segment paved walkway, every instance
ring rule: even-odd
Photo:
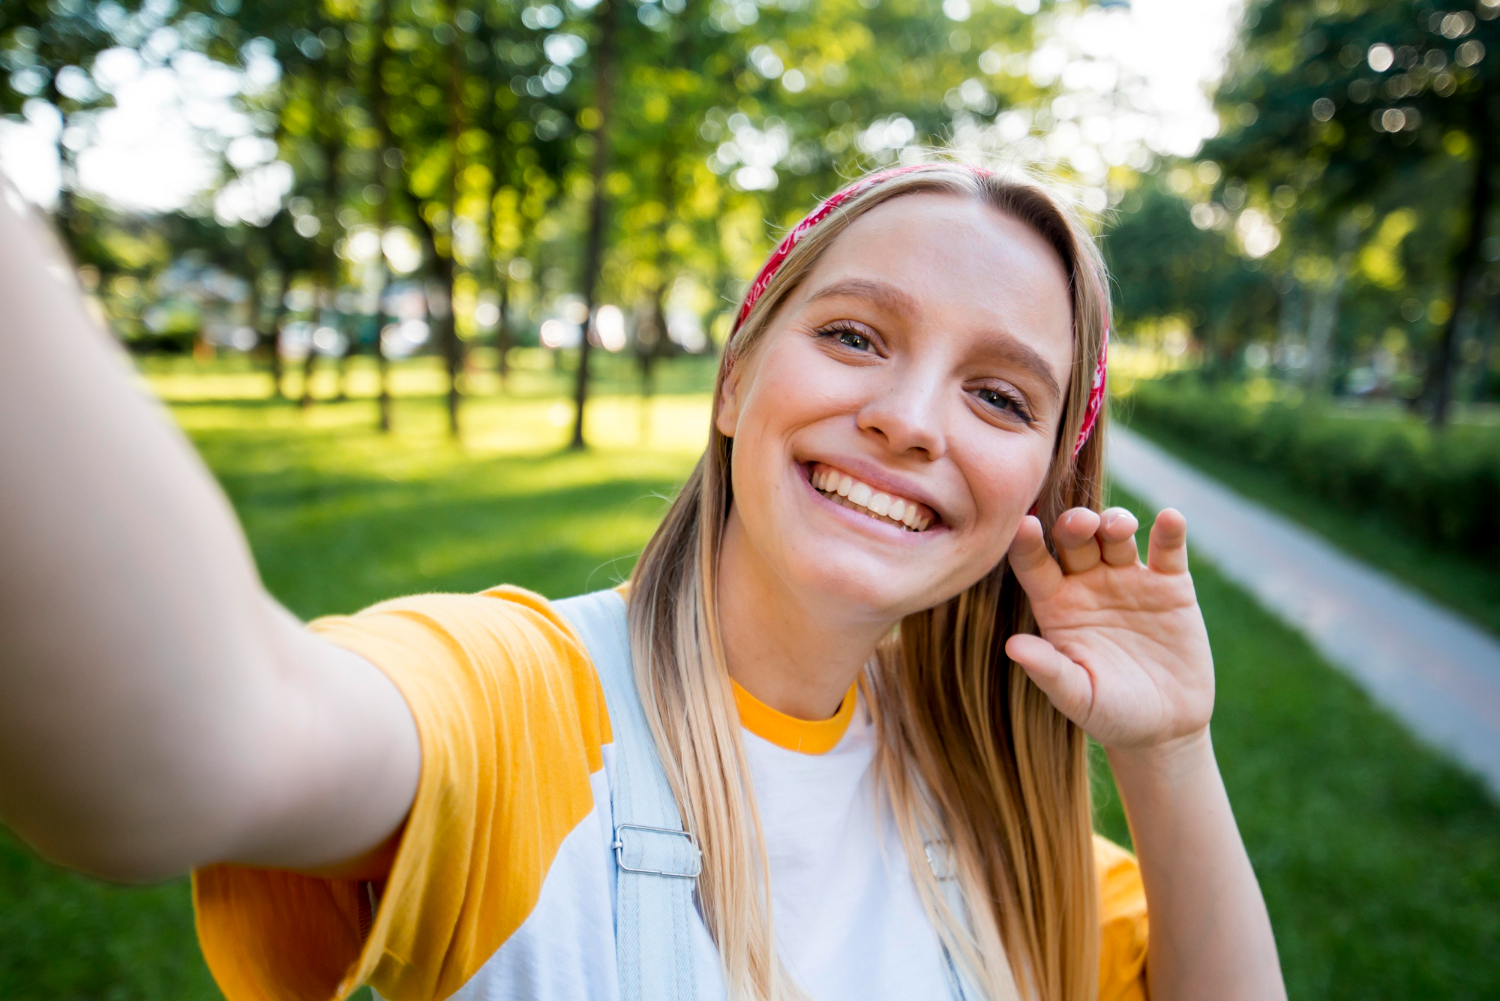
[[[1111,475],[1121,486],[1154,507],[1174,506],[1188,518],[1191,547],[1290,625],[1302,632],[1329,661],[1344,670],[1424,740],[1442,749],[1482,777],[1500,797],[1500,642],[1468,621],[1338,549],[1306,529],[1243,498],[1117,424],[1110,429]]]

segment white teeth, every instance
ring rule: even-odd
[[[902,524],[912,531],[923,532],[931,523],[931,518],[922,515],[916,503],[882,492],[878,492],[868,485],[848,475],[826,468],[813,470],[810,479],[812,484],[817,490],[845,499],[845,506],[863,509],[873,516],[884,518]]]

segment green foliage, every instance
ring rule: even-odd
[[[1493,558],[1473,552],[1436,547],[1412,531],[1409,524],[1380,510],[1358,510],[1302,489],[1292,482],[1278,465],[1258,465],[1245,462],[1238,453],[1215,450],[1176,436],[1149,422],[1137,421],[1132,426],[1178,457],[1245,497],[1306,526],[1346,552],[1387,573],[1500,635],[1500,579]],[[1403,414],[1400,420],[1407,424],[1413,419]]]
[[[1250,402],[1240,384],[1202,381],[1189,376],[1140,383],[1129,399],[1132,420],[1203,449],[1247,463],[1277,470],[1294,486],[1354,511],[1379,511],[1408,528],[1416,537],[1478,557],[1493,555],[1500,547],[1500,525],[1494,518],[1500,507],[1500,434],[1492,427],[1456,426],[1437,433],[1413,421],[1382,421],[1342,415],[1327,405],[1284,399]]]
[[[1420,0],[1373,3],[1326,0],[1260,0],[1249,7],[1237,54],[1216,99],[1227,128],[1203,153],[1226,164],[1232,174],[1267,185],[1286,184],[1309,197],[1326,222],[1349,207],[1389,198],[1403,204],[1435,193],[1417,186],[1423,172],[1454,157],[1444,138],[1451,130],[1465,131],[1500,114],[1500,108],[1482,108],[1477,122],[1473,110],[1493,84],[1500,40],[1500,24],[1485,4],[1473,5],[1455,22],[1453,5]]]
[[[979,53],[1026,52],[1036,22],[1007,4],[977,3],[957,22],[928,0],[831,0],[815,4],[730,4],[715,0],[573,4],[502,0],[263,0],[178,0],[140,5],[88,0],[48,4],[29,1],[0,17],[0,86],[30,87],[69,119],[90,106],[43,89],[59,74],[85,81],[99,52],[114,46],[136,49],[149,66],[177,47],[254,74],[239,103],[293,177],[284,205],[269,218],[208,218],[206,199],[193,208],[208,228],[221,225],[235,234],[248,268],[279,275],[277,288],[301,284],[328,290],[371,283],[366,265],[349,254],[348,237],[367,227],[407,226],[419,239],[425,264],[455,299],[459,336],[479,334],[471,313],[481,294],[496,293],[533,324],[558,296],[578,290],[592,156],[604,137],[615,149],[603,183],[611,202],[600,300],[633,307],[656,300],[686,271],[725,311],[783,227],[863,167],[892,161],[904,145],[940,144],[958,124],[1052,96],[1020,75],[978,69]],[[614,8],[618,37],[610,122],[600,115],[602,17]],[[221,188],[259,176],[264,164],[244,143],[225,154]],[[81,256],[107,279],[118,272],[150,277],[110,252],[119,242],[99,239]],[[171,254],[222,244],[225,237],[180,225],[167,227]],[[85,205],[68,227],[79,245],[96,216],[117,227],[106,206]],[[895,140],[860,143],[861,134],[881,123],[895,126]],[[17,113],[21,97],[0,99],[0,113]]]
[[[1500,9],[1488,3],[1454,5],[1425,0],[1259,0],[1248,5],[1236,49],[1214,99],[1224,128],[1200,153],[1209,177],[1192,195],[1205,208],[1202,219],[1235,234],[1248,256],[1263,258],[1281,299],[1275,337],[1281,349],[1293,344],[1310,357],[1291,374],[1317,392],[1338,388],[1357,369],[1365,385],[1412,398],[1420,393],[1430,418],[1443,424],[1456,383],[1470,390],[1487,385],[1500,308],[1500,244],[1495,243],[1494,195],[1500,176]],[[1477,371],[1456,381],[1455,374],[1464,363]]]
[[[140,2],[114,3],[108,16],[100,18],[96,4],[49,2],[45,0],[8,0],[0,18],[0,67],[9,72],[0,74],[0,114],[15,114],[21,110],[27,100],[39,97],[60,107],[66,113],[97,106],[105,96],[88,81],[86,67],[93,57],[113,40],[113,27],[124,27],[141,6]],[[147,11],[140,19],[149,26],[154,12]]]
[[[1136,331],[1165,322],[1181,321],[1219,364],[1234,365],[1239,350],[1250,341],[1267,339],[1274,330],[1276,295],[1269,276],[1258,263],[1236,253],[1224,233],[1194,224],[1189,203],[1166,188],[1165,177],[1147,177],[1123,199],[1114,225],[1106,231],[1103,246],[1116,291],[1120,319]]]

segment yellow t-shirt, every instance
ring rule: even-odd
[[[580,1001],[616,996],[609,784],[611,730],[602,690],[587,652],[545,598],[503,586],[479,595],[427,595],[384,602],[354,616],[321,619],[310,628],[378,665],[400,688],[418,722],[423,774],[389,877],[377,894],[365,883],[228,865],[207,866],[193,875],[199,943],[228,1001],[322,1001],[343,996],[365,981],[392,1001],[439,1001],[448,997]],[[931,990],[902,994],[902,984],[935,983],[936,939],[917,904],[903,852],[879,852],[883,831],[869,791],[872,730],[852,694],[834,720],[808,724],[777,713],[737,688],[748,757],[767,836],[778,946],[798,982],[821,998],[935,996]],[[1144,999],[1147,926],[1144,896],[1136,863],[1123,849],[1096,838],[1102,907],[1101,1000]]]

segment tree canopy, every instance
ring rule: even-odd
[[[446,359],[455,432],[469,345],[494,342],[503,375],[509,346],[549,332],[549,347],[583,346],[577,391],[580,442],[590,346],[634,348],[648,387],[652,360],[665,351],[703,349],[724,336],[736,296],[783,229],[851,175],[946,145],[1010,161],[1036,159],[1082,121],[1060,73],[1036,70],[1051,26],[1092,6],[1082,0],[428,0],[144,0],[17,0],[0,19],[0,115],[55,118],[63,187],[55,210],[64,233],[122,335],[159,332],[162,310],[150,311],[153,282],[183,258],[234,277],[248,326],[266,344],[303,327],[348,350],[399,351],[393,289],[424,302],[425,343]],[[1492,394],[1500,250],[1493,197],[1500,118],[1500,0],[1250,0],[1214,103],[1222,128],[1196,156],[1113,155],[1091,175],[1126,335],[1180,330],[1213,370],[1276,372],[1314,392],[1379,392],[1410,399],[1441,423],[1453,398]],[[73,162],[112,99],[111,75],[123,52],[144,66],[220,66],[238,82],[225,122],[200,122],[204,144],[220,158],[218,184],[183,212],[148,220],[105,205],[81,184]],[[1067,175],[1083,161],[1062,154],[1046,165]],[[624,319],[596,322],[606,304]]]

